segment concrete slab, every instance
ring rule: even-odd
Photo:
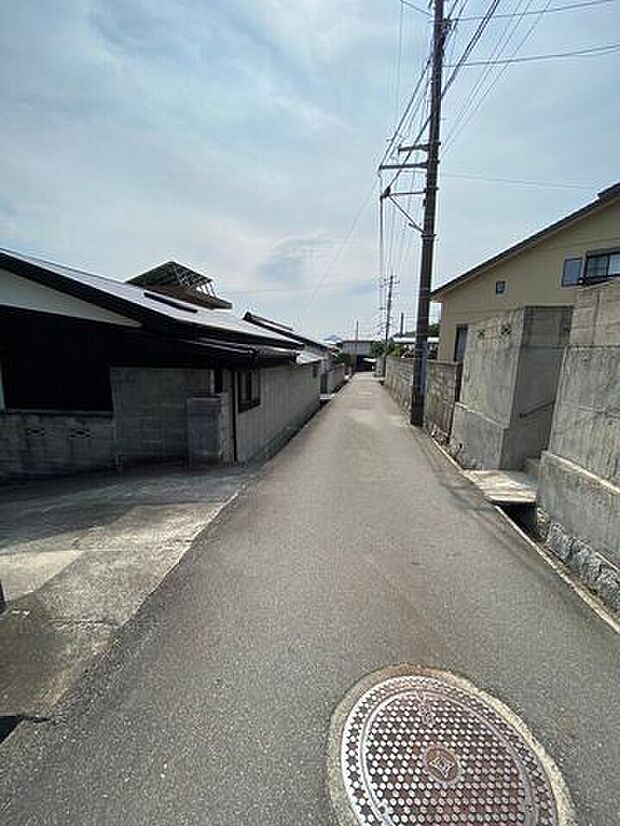
[[[35,600],[25,603],[18,609],[10,609],[0,620],[0,714],[5,715],[18,714],[39,717],[49,717],[54,706],[71,685],[83,672],[89,662],[108,647],[116,632],[116,627],[100,623],[85,623],[53,620],[37,608]]]
[[[37,590],[64,569],[80,555],[80,551],[75,550],[60,549],[56,551],[6,553],[2,556],[1,566],[3,587],[5,592],[13,600]]]
[[[108,647],[118,629],[129,620],[186,552],[196,537],[252,475],[252,470],[212,469],[196,471],[179,468],[150,468],[124,474],[104,474],[0,488],[0,576],[9,608],[0,618],[0,714],[47,715],[70,684],[87,668],[92,658]]]
[[[537,484],[535,479],[523,472],[507,470],[482,470],[480,471],[465,471],[464,475],[480,489],[487,500],[495,504],[504,505],[533,505],[536,501]]]

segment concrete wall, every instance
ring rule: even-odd
[[[237,413],[237,457],[239,461],[247,461],[270,455],[276,451],[318,410],[320,395],[320,374],[314,375],[314,364],[262,368],[260,372],[261,392],[260,405],[245,411]]]
[[[111,381],[119,465],[156,460],[186,460],[188,455],[187,399],[214,395],[214,374],[212,370],[205,370],[174,368],[111,368]]]
[[[328,371],[321,373],[321,392],[324,393],[329,394],[334,392],[342,386],[345,380],[345,364],[335,364]]]
[[[427,364],[427,371],[424,413],[424,426],[432,436],[442,443],[447,443],[451,433],[454,409],[460,386],[462,365],[454,362],[441,362],[431,359]]]
[[[528,307],[496,316],[471,327],[464,361],[460,400],[455,406],[450,449],[463,466],[473,468],[522,468],[527,457],[538,457],[549,441],[553,408],[563,354],[568,341],[572,309],[568,307]]]
[[[570,342],[564,359],[548,449],[542,456],[539,489],[539,507],[550,517],[551,525],[548,540],[550,547],[598,590],[608,588],[620,565],[620,283],[610,282],[583,290],[576,303]],[[617,607],[620,611],[620,578]]]
[[[442,308],[438,359],[444,361],[453,360],[457,324],[471,325],[499,313],[525,306],[572,305],[583,287],[561,287],[564,259],[571,257],[584,257],[587,252],[620,247],[620,202],[608,206],[578,222],[557,232],[534,247],[495,266],[442,296],[441,300]],[[496,280],[504,280],[506,285],[505,293],[495,294]]]
[[[386,360],[386,370],[384,386],[392,397],[405,411],[410,412],[411,401],[413,366],[413,360],[388,356]]]
[[[42,476],[115,467],[114,437],[114,426],[111,414],[51,412],[18,412],[0,413],[0,480],[4,481],[18,478]]]

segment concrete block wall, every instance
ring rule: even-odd
[[[171,368],[111,368],[111,380],[118,459],[120,465],[155,460],[186,460],[188,455],[187,400],[191,398],[211,396],[214,392],[214,372],[210,370]]]
[[[450,449],[462,465],[472,468],[505,468],[522,469],[527,458],[538,457],[549,441],[553,409],[562,360],[570,332],[572,307],[525,307],[484,320],[470,328],[463,368],[460,401],[455,404]]]
[[[542,455],[539,480],[538,503],[541,510],[549,519],[551,525],[547,539],[548,546],[619,611],[620,609],[620,284],[614,281],[581,290],[575,304],[570,342],[563,361],[548,449]],[[616,583],[615,598],[612,583]]]
[[[345,366],[342,364],[337,364],[321,374],[321,393],[332,394],[344,384],[345,378]]]
[[[424,413],[424,426],[434,438],[443,443],[447,443],[451,432],[454,409],[460,387],[461,371],[461,364],[454,362],[442,362],[430,359],[427,364],[427,370]]]
[[[0,480],[5,481],[14,479],[44,476],[98,469],[113,468],[115,464],[114,437],[114,426],[112,414],[16,411],[0,413]]]
[[[405,411],[409,412],[411,404],[411,393],[413,370],[413,359],[404,359],[388,356],[386,360],[385,380],[384,385],[392,397]]]
[[[233,410],[232,375],[229,370],[222,370],[222,392],[220,393],[221,403],[221,417],[220,426],[221,430],[222,462],[231,464],[234,460],[234,449],[233,426],[232,420]]]
[[[275,452],[318,410],[320,398],[320,374],[314,375],[314,364],[307,364],[264,368],[260,370],[261,394],[261,402],[258,406],[237,414],[237,450],[238,460],[243,462],[267,456]]]

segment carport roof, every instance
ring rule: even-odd
[[[15,274],[139,321],[147,328],[159,329],[165,332],[190,337],[236,342],[241,344],[285,348],[290,351],[303,349],[302,343],[273,331],[261,330],[254,325],[240,319],[228,310],[206,308],[175,298],[156,293],[132,284],[96,275],[44,260],[0,248],[0,267]]]

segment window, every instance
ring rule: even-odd
[[[506,289],[506,284],[505,280],[499,280],[495,282],[495,292],[497,295],[504,294]]]
[[[467,341],[467,335],[468,329],[467,325],[458,325],[456,329],[455,347],[454,354],[454,362],[462,362],[464,358]]]
[[[564,287],[569,287],[579,285],[581,277],[582,258],[567,258],[564,262],[561,285]]]
[[[253,370],[245,370],[238,373],[238,408],[239,412],[243,412],[259,405],[260,405],[260,372],[257,368]]]
[[[620,276],[620,251],[611,251],[606,253],[588,254],[586,258],[583,281],[586,283],[594,283],[614,277]]]

